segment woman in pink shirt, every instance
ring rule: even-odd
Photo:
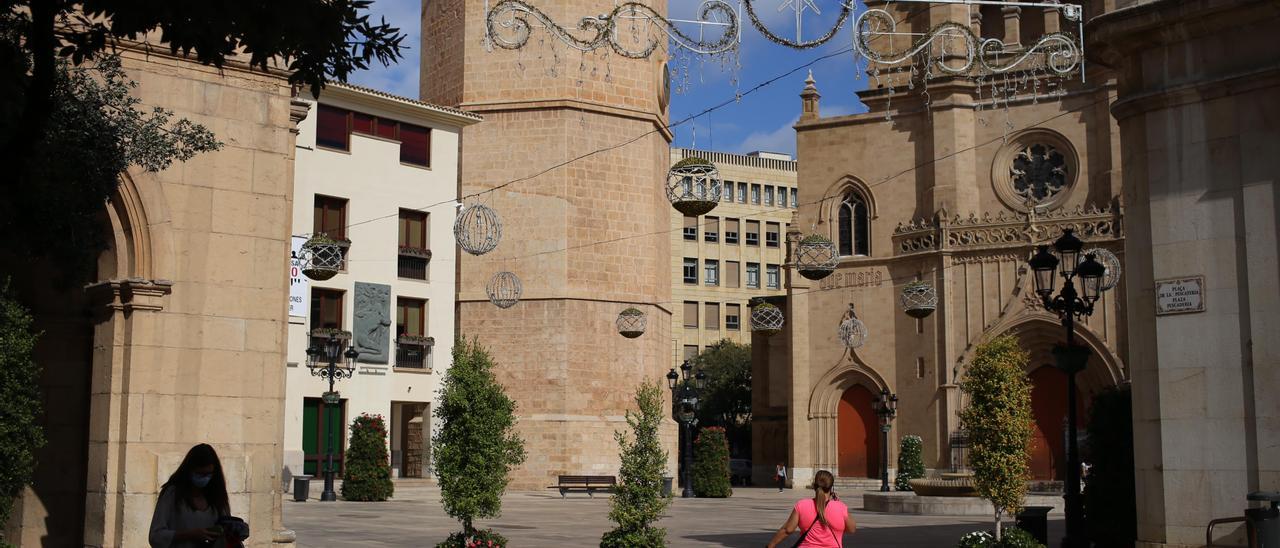
[[[795,546],[802,548],[843,548],[843,534],[847,532],[852,533],[855,529],[855,523],[846,505],[838,500],[832,493],[834,478],[830,471],[822,470],[815,475],[813,486],[815,493],[813,498],[798,501],[785,524],[777,531],[767,547],[774,548],[789,535],[800,528],[803,532],[801,539]]]

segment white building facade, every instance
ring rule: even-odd
[[[308,234],[322,233],[336,240],[351,242],[339,274],[325,281],[307,280],[294,268],[290,299],[284,453],[284,480],[299,474],[322,475],[329,427],[334,428],[335,462],[342,463],[352,420],[364,413],[380,415],[386,420],[394,476],[429,478],[431,415],[445,371],[450,367],[454,332],[456,246],[451,232],[457,210],[460,131],[480,120],[480,116],[348,85],[329,84],[318,101],[309,101],[309,113],[298,129],[292,214],[295,254]],[[326,330],[341,331],[360,354],[351,377],[338,380],[333,388],[341,395],[336,405],[321,398],[329,388],[327,380],[313,374],[307,363],[307,347],[327,339]]]

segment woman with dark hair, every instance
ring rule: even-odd
[[[829,471],[821,470],[815,474],[813,483],[814,495],[813,499],[802,499],[796,503],[788,519],[769,542],[768,547],[774,548],[789,535],[799,529],[804,532],[794,546],[802,548],[841,548],[843,544],[843,533],[853,533],[856,526],[847,506],[838,500],[833,491],[834,477]]]
[[[243,521],[231,517],[225,477],[216,451],[209,444],[198,444],[190,449],[179,466],[162,487],[154,512],[150,528],[149,543],[152,548],[192,548],[210,546],[215,541],[230,536],[234,545],[247,537],[247,526],[242,533],[238,525],[229,529],[225,526],[229,519],[243,526]]]

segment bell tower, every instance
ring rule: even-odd
[[[581,53],[563,44],[535,24],[523,49],[508,50],[486,44],[485,9],[495,3],[482,0],[423,0],[420,98],[483,115],[484,121],[463,131],[459,188],[462,197],[501,187],[464,203],[484,203],[500,215],[503,237],[497,249],[480,257],[459,252],[457,318],[460,337],[477,337],[495,356],[497,377],[517,403],[518,425],[529,457],[513,474],[512,488],[544,488],[560,474],[617,474],[619,459],[613,431],[626,429],[625,410],[633,408],[634,391],[642,381],[661,382],[671,363],[670,215],[662,185],[669,162],[671,134],[666,128],[666,79],[661,49],[648,59],[628,59],[615,54]],[[573,30],[582,17],[611,12],[613,0],[557,0],[538,2],[538,8],[556,22]],[[485,284],[501,270],[516,273],[524,286],[520,302],[503,310],[488,302]],[[614,323],[620,312],[632,306],[647,314],[647,331],[636,340],[619,336]],[[674,465],[675,429],[671,423],[665,432]],[[658,0],[652,7],[665,14],[666,2]]]

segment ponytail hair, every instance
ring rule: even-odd
[[[825,509],[827,504],[831,499],[834,482],[834,477],[832,473],[826,470],[819,470],[815,475],[813,483],[813,487],[815,491],[815,509],[817,514],[816,518],[823,526],[829,528],[828,524],[825,517]],[[827,495],[823,497],[819,506],[819,501],[818,492]]]

